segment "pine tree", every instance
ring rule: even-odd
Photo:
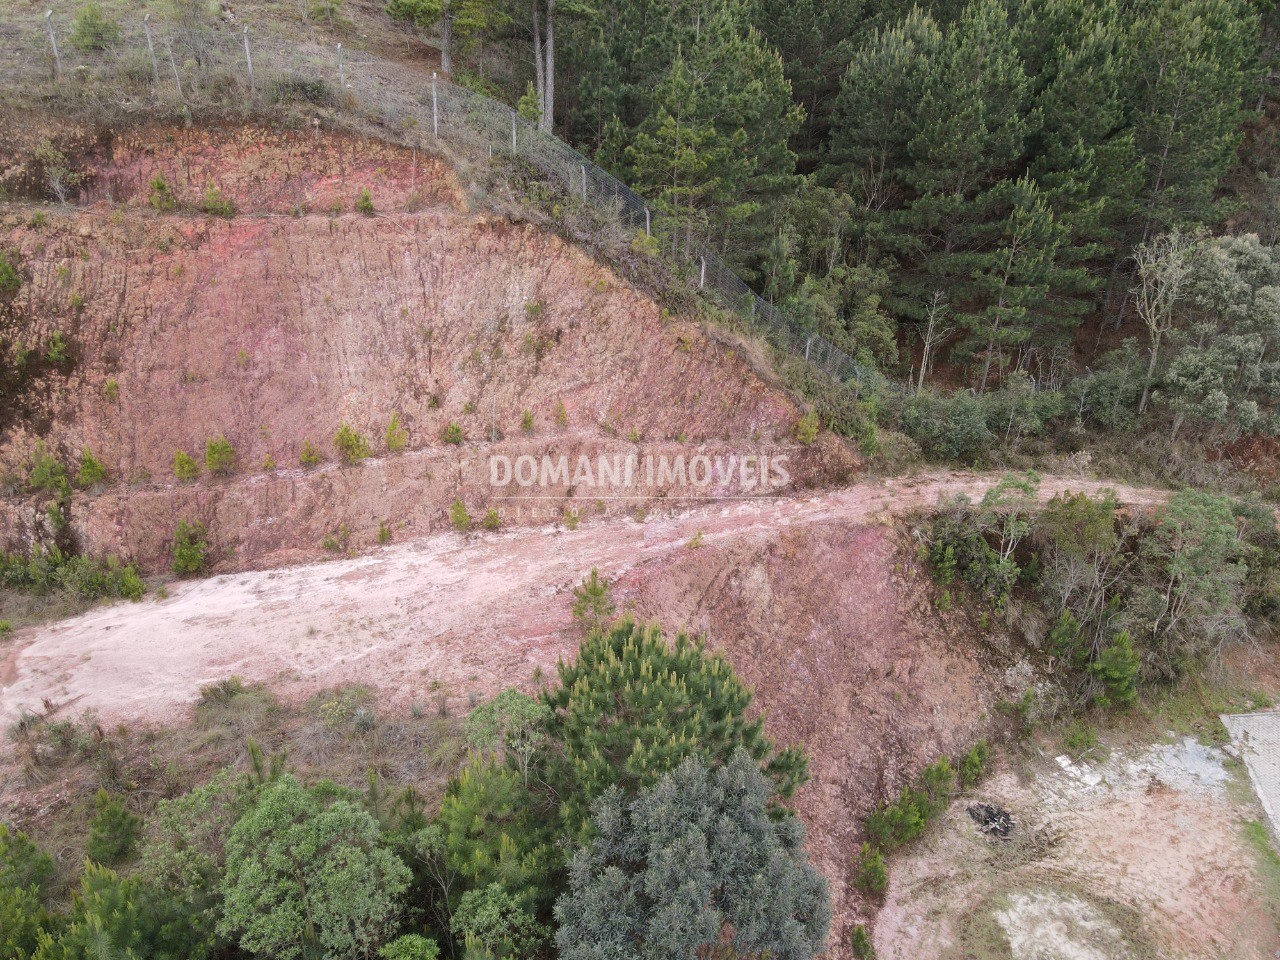
[[[1120,631],[1101,651],[1097,660],[1089,666],[1090,673],[1101,683],[1105,693],[1097,699],[1105,705],[1112,704],[1119,707],[1128,707],[1137,699],[1137,684],[1141,668],[1141,661],[1132,644],[1128,631]]]
[[[571,833],[586,824],[590,803],[610,786],[620,786],[628,795],[646,786],[690,756],[700,756],[713,763],[723,763],[739,746],[747,750],[770,774],[785,797],[808,777],[805,756],[794,749],[777,752],[763,732],[763,718],[748,716],[752,695],[723,658],[705,651],[700,643],[680,633],[670,645],[656,626],[644,627],[625,618],[606,632],[594,634],[582,642],[576,661],[558,666],[561,685],[543,696],[554,713],[548,733],[560,748],[551,755],[551,781],[561,799],[565,821]]]
[[[1217,187],[1234,162],[1246,113],[1245,94],[1252,94],[1260,27],[1258,19],[1247,0],[1144,0],[1136,5],[1128,40],[1134,51],[1124,86],[1130,91],[1130,107],[1135,143],[1143,161],[1139,219],[1141,241],[1171,227],[1201,224],[1219,219],[1223,208],[1217,196]]]
[[[85,854],[91,860],[106,866],[114,866],[131,858],[135,852],[141,829],[141,819],[127,810],[120,798],[109,795],[105,789],[99,789],[95,802],[95,813],[89,825],[90,831]]]

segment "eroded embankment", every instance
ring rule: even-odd
[[[805,446],[792,439],[800,413],[786,393],[755,371],[742,356],[667,312],[585,254],[544,231],[464,211],[463,192],[444,163],[382,144],[250,128],[226,133],[168,130],[135,132],[91,152],[82,209],[0,208],[0,245],[18,261],[24,285],[7,308],[35,371],[2,426],[0,470],[19,477],[38,440],[71,465],[88,449],[110,470],[107,485],[76,497],[69,512],[82,551],[125,556],[152,570],[165,566],[168,541],[179,519],[206,523],[219,569],[238,569],[316,556],[322,539],[339,531],[356,548],[374,543],[380,527],[418,536],[448,524],[447,508],[459,496],[477,517],[492,506],[508,508],[488,482],[487,455],[648,455],[678,444],[686,454],[787,453],[795,486],[847,480],[856,460],[830,437]],[[19,549],[48,535],[44,497],[15,493],[0,503],[0,546]],[[178,482],[172,465],[179,450],[201,461],[208,439],[229,440],[237,459],[231,476]],[[613,490],[576,490],[571,482],[537,490],[543,510],[627,511],[632,503],[595,502]],[[376,459],[338,470],[334,434],[345,423],[366,439]],[[65,360],[48,361],[55,335],[66,340]],[[303,470],[308,444],[326,465]],[[677,503],[698,492],[672,487],[665,495]],[[636,487],[628,492],[643,500],[661,491]],[[387,438],[393,416],[401,431],[394,445]],[[364,190],[373,212],[355,211]]]

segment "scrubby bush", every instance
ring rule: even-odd
[[[200,466],[192,456],[183,450],[179,450],[174,452],[173,463],[173,472],[176,479],[184,482],[194,480],[200,476]]]
[[[372,450],[366,438],[348,424],[341,423],[335,435],[334,443],[344,463],[351,465],[371,456]]]
[[[236,212],[236,206],[233,201],[225,197],[220,189],[211,182],[207,187],[199,204],[199,209],[206,214],[224,217],[233,217]]]
[[[497,531],[502,526],[502,520],[500,515],[496,508],[489,508],[481,522],[482,527],[488,531]]]
[[[451,522],[456,530],[464,532],[470,528],[472,519],[464,503],[461,498],[455,498],[450,507],[449,514]]]
[[[27,590],[40,596],[62,593],[84,600],[96,600],[106,598],[141,599],[145,592],[145,586],[135,566],[123,563],[116,557],[110,556],[103,560],[68,553],[56,546],[35,550],[28,558],[18,554],[0,554],[0,582],[10,587]]]
[[[417,934],[406,934],[382,946],[378,953],[379,960],[438,960],[440,953],[440,949],[436,941]]]
[[[319,450],[310,440],[305,440],[299,457],[300,463],[304,468],[310,468],[315,466],[322,462],[323,458]]]
[[[86,855],[89,859],[106,866],[115,866],[132,858],[136,850],[142,823],[141,819],[126,808],[122,799],[109,795],[105,789],[99,789],[95,802],[95,813],[89,824],[89,836],[86,848]]]
[[[205,565],[208,546],[205,537],[206,533],[204,525],[198,522],[192,523],[182,520],[176,528],[172,546],[172,571],[179,575],[188,575],[200,572]]]
[[[88,488],[103,482],[107,479],[108,472],[104,464],[93,456],[89,449],[85,448],[82,453],[80,465],[76,480],[76,485],[82,488]]]
[[[613,619],[616,607],[611,595],[609,581],[601,578],[597,568],[592,568],[589,575],[583,579],[582,583],[573,589],[574,601],[572,607],[572,615],[582,626],[585,633],[589,635],[605,628]]]
[[[370,190],[367,188],[362,188],[358,194],[355,203],[355,209],[360,213],[367,216],[371,216],[375,214],[375,209]]]
[[[795,428],[795,436],[798,442],[806,446],[812,444],[817,438],[820,428],[819,416],[816,410],[809,410],[798,421]]]
[[[985,740],[980,739],[975,744],[961,759],[956,772],[960,786],[965,788],[975,785],[981,778],[984,772],[989,755],[989,748]]]
[[[155,177],[149,182],[149,201],[151,206],[157,210],[163,211],[173,209],[176,203],[172,188],[162,174],[157,173]]]
[[[100,5],[91,1],[80,8],[74,20],[70,41],[72,46],[81,51],[105,50],[119,43],[121,36],[121,28],[117,22],[107,17]]]
[[[880,896],[886,891],[888,884],[887,868],[883,856],[879,850],[869,844],[863,844],[854,866],[854,884],[861,891],[872,896]]]
[[[442,433],[442,439],[444,443],[452,445],[461,445],[464,440],[464,435],[461,426],[451,420]]]
[[[389,453],[396,453],[403,451],[408,446],[408,434],[401,422],[400,414],[397,412],[392,415],[384,433],[384,442]]]
[[[0,250],[0,298],[11,298],[18,292],[22,285],[23,279],[14,260],[8,252]]]
[[[43,442],[37,441],[27,465],[26,487],[29,491],[56,494],[69,490],[70,483],[67,471],[61,462],[48,451]]]
[[[205,464],[210,473],[219,476],[228,476],[235,470],[236,456],[232,444],[223,436],[207,440],[205,451]]]
[[[521,415],[521,430],[525,433],[532,433],[534,429],[534,418],[531,410],[525,409]]]
[[[850,939],[850,945],[853,956],[859,960],[875,960],[875,949],[870,935],[864,925],[858,924],[853,928]]]
[[[905,787],[895,800],[878,808],[869,815],[865,824],[867,833],[876,846],[885,850],[891,850],[919,837],[929,822],[946,808],[952,796],[955,785],[955,773],[949,761],[944,757],[923,768],[914,785]]]

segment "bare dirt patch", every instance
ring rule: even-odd
[[[1271,958],[1280,944],[1280,927],[1241,827],[1254,812],[1229,785],[1233,775],[1222,752],[1186,739],[1169,744],[1115,751],[1105,763],[1089,764],[1042,758],[1020,769],[1002,769],[976,790],[976,796],[1006,808],[1018,823],[1009,841],[992,840],[975,830],[965,809],[973,798],[958,800],[922,846],[894,860],[888,899],[876,922],[876,942],[881,958],[951,957],[1085,960],[1131,958]]]

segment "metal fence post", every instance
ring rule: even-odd
[[[513,154],[518,153],[516,114],[515,110],[511,110],[511,117],[512,149]]]
[[[180,99],[185,99],[182,87],[180,76],[173,53],[171,42],[166,40],[167,55],[174,77]]]
[[[645,215],[645,229],[646,237],[651,236],[651,217],[649,208],[646,206],[644,211]]]
[[[338,64],[340,84],[340,89],[345,93],[346,88],[345,77],[345,54],[342,43],[337,43]]]
[[[580,165],[581,177],[582,199],[585,204],[587,201],[587,177],[585,164]]]
[[[62,73],[62,64],[54,30],[52,26],[52,10],[48,10],[45,15],[45,23],[55,59],[56,76],[61,77]]]
[[[705,288],[706,274],[706,261],[704,256],[701,259],[700,283],[699,285],[700,289]]]
[[[251,95],[256,93],[254,74],[249,42],[248,37],[248,26],[245,25],[242,32],[243,43],[251,91]]]
[[[437,74],[433,71],[432,80],[432,98],[433,120],[433,133],[438,138],[439,134],[438,111]]]
[[[153,80],[158,88],[160,80],[157,59],[155,53],[152,35],[149,23],[150,14],[146,14],[143,19],[143,24],[147,42],[148,51],[153,71]]]

